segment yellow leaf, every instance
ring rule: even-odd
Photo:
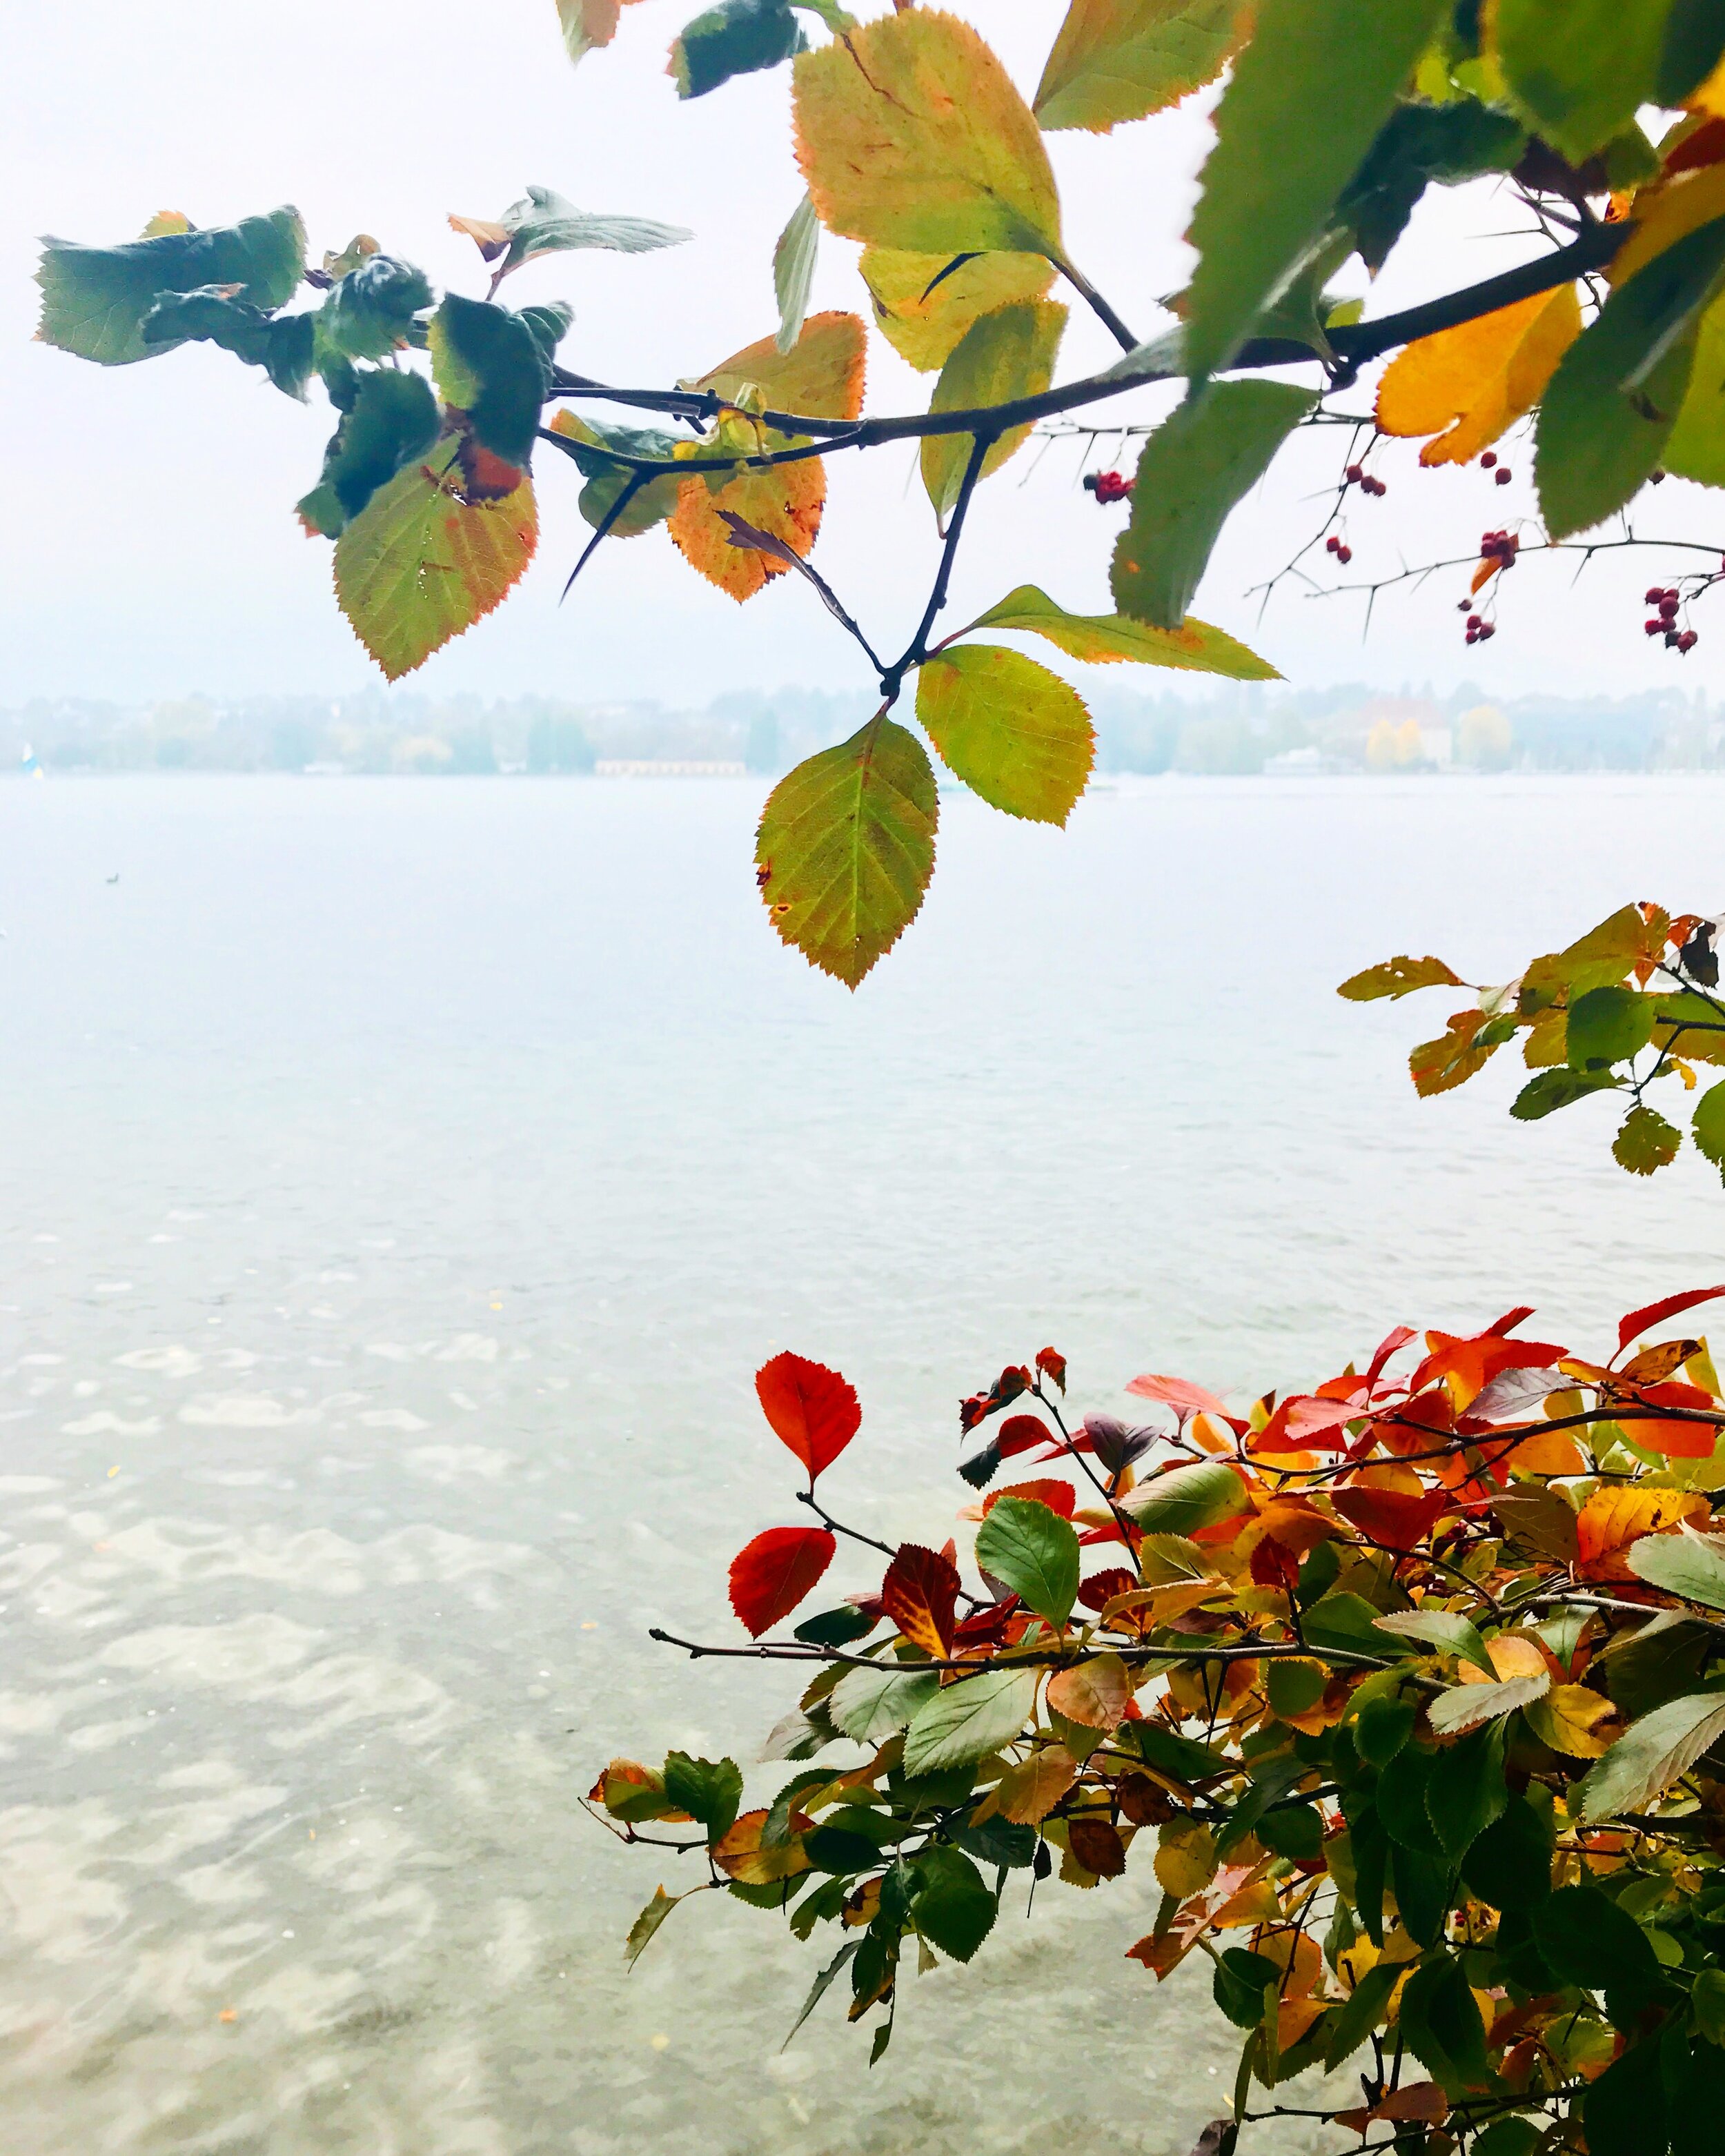
[[[1725,59],[1722,61],[1711,75],[1691,94],[1686,101],[1688,110],[1705,112],[1719,118],[1725,118]]]
[[[1692,233],[1725,214],[1725,164],[1681,172],[1653,187],[1640,189],[1635,200],[1633,231],[1609,267],[1606,278],[1614,289],[1620,288],[1656,257]]]
[[[1107,1654],[1060,1671],[1050,1680],[1045,1697],[1049,1707],[1068,1720],[1087,1727],[1111,1730],[1120,1724],[1134,1693],[1130,1675],[1119,1655]]]
[[[399,678],[495,608],[524,572],[537,542],[536,512],[531,480],[526,477],[501,498],[475,500],[465,492],[459,434],[445,434],[425,459],[404,467],[347,523],[335,547],[334,572],[338,603],[358,638],[390,679]]]
[[[927,660],[918,675],[916,716],[949,768],[990,804],[1014,815],[1063,825],[1087,782],[1094,755],[1094,735],[1084,703],[1070,685],[1037,663],[999,646],[965,644],[951,648]]]
[[[1487,1650],[1497,1679],[1505,1682],[1523,1677],[1541,1677],[1549,1675],[1549,1666],[1539,1643],[1529,1635],[1512,1633],[1498,1635],[1488,1643]],[[1469,1681],[1470,1665],[1463,1665],[1462,1681]]]
[[[1024,1762],[1009,1769],[1001,1779],[997,1794],[997,1809],[1003,1817],[1019,1824],[1040,1824],[1076,1780],[1077,1767],[1071,1755],[1063,1746],[1054,1744],[1041,1748]]]
[[[1250,9],[1240,0],[1072,0],[1035,92],[1036,116],[1046,129],[1081,128],[1099,132],[1166,109],[1214,79],[1250,29]]]
[[[1702,314],[1689,385],[1661,460],[1666,470],[1699,483],[1717,486],[1725,485],[1725,300],[1715,300]]]
[[[1068,310],[1057,302],[1023,300],[981,316],[971,327],[946,362],[931,401],[931,413],[967,411],[1042,393],[1049,386]],[[925,485],[942,527],[958,498],[975,439],[968,434],[926,436],[921,447],[921,467]],[[1030,434],[1026,424],[1004,432],[990,444],[979,470],[985,480],[1012,456]]]
[[[1504,1464],[1520,1473],[1540,1476],[1574,1476],[1585,1472],[1586,1463],[1572,1433],[1563,1431],[1536,1431],[1514,1447]]]
[[[1541,1698],[1530,1702],[1522,1711],[1533,1733],[1553,1749],[1570,1757],[1590,1758],[1603,1756],[1616,1732],[1616,1712],[1610,1702],[1584,1685],[1558,1685]]]
[[[901,357],[922,372],[939,369],[977,318],[1010,303],[1044,298],[1055,275],[1052,264],[1039,254],[1004,252],[980,253],[947,272],[954,259],[951,253],[929,254],[872,247],[865,249],[858,266],[872,299],[875,323]]]
[[[1480,453],[1538,401],[1568,346],[1579,333],[1582,320],[1574,286],[1566,285],[1409,345],[1389,367],[1380,382],[1375,408],[1381,430],[1399,437],[1440,433],[1421,449],[1421,464],[1465,463]]]
[[[1165,1891],[1182,1901],[1202,1891],[1216,1875],[1218,1861],[1214,1836],[1208,1827],[1183,1819],[1168,1822],[1159,1831],[1159,1845],[1154,1861],[1155,1875]]]
[[[162,210],[157,213],[151,218],[140,236],[144,239],[185,234],[191,230],[190,221],[182,211]]]
[[[1707,1497],[1693,1492],[1625,1486],[1598,1489],[1587,1499],[1578,1518],[1578,1573],[1588,1580],[1630,1580],[1635,1577],[1623,1558],[1628,1545],[1643,1536],[1673,1527],[1684,1520],[1704,1517],[1710,1510]]]
[[[798,159],[817,210],[829,230],[870,244],[922,252],[1010,251],[1060,254],[1058,195],[1037,123],[996,55],[968,24],[944,13],[916,7],[867,23],[795,62],[793,97]]]

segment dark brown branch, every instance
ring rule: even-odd
[[[975,1675],[1004,1668],[1048,1666],[1092,1659],[1058,1646],[1008,1656],[923,1659],[901,1664],[827,1647],[759,1643],[744,1646],[726,1646],[693,1642],[654,1626],[648,1630],[649,1639],[686,1650],[691,1659],[717,1658],[831,1663],[906,1675],[947,1670]],[[1180,1665],[1293,1656],[1310,1652],[1297,1640],[1216,1642],[1202,1639],[1190,1649],[1163,1644],[1112,1645],[1103,1650],[1129,1662],[1156,1661]],[[1394,1649],[1379,1656],[1325,1648],[1322,1659],[1338,1665],[1374,1670],[1390,1660]]]

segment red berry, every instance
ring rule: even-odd
[[[1488,449],[1482,453],[1480,460],[1482,467],[1488,470],[1495,466],[1497,461],[1497,453],[1493,450]]]
[[[1651,606],[1657,606],[1665,594],[1661,587],[1648,588],[1644,595],[1645,603]]]
[[[1332,534],[1326,541],[1326,549],[1333,554],[1338,552],[1342,543],[1338,536]]]
[[[1364,477],[1363,466],[1356,462],[1348,465],[1345,476],[1349,484],[1358,484]]]
[[[1351,562],[1352,557],[1351,549],[1345,545],[1338,547],[1337,559],[1344,565]]]
[[[1476,629],[1482,625],[1482,618],[1476,613],[1471,613],[1468,618],[1466,626]]]
[[[1477,634],[1480,640],[1485,640],[1495,634],[1495,625],[1488,622],[1482,622]]]
[[[1691,649],[1698,640],[1698,633],[1690,629],[1681,633],[1677,639],[1677,649],[1685,654]]]
[[[1495,472],[1495,483],[1500,486],[1509,483],[1513,475],[1508,467],[1501,467]]]
[[[1676,588],[1667,588],[1663,594],[1664,600],[1676,605],[1681,596]]]
[[[1650,636],[1661,634],[1665,629],[1666,624],[1662,619],[1648,619],[1644,624],[1644,632]]]

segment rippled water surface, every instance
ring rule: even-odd
[[[709,1897],[676,1915],[626,1982],[620,1938],[673,1858],[621,1851],[576,1805],[608,1753],[755,1745],[793,1693],[769,1673],[676,1659],[644,1638],[650,1622],[732,1641],[723,1568],[749,1532],[794,1516],[789,1464],[754,1409],[749,1373],[787,1344],[842,1365],[864,1394],[865,1434],[829,1479],[831,1501],[875,1533],[939,1537],[964,1491],[952,1478],[957,1394],[1050,1339],[1069,1353],[1079,1404],[1105,1406],[1146,1366],[1239,1389],[1320,1377],[1396,1320],[1478,1325],[1519,1300],[1583,1341],[1633,1301],[1717,1273],[1725,1200],[1697,1158],[1644,1186],[1612,1167],[1598,1102],[1525,1130],[1503,1114],[1514,1072],[1422,1106],[1400,1060],[1449,1005],[1343,1006],[1333,983],[1375,957],[1435,947],[1490,980],[1635,896],[1716,908],[1720,787],[1706,780],[1146,783],[1096,795],[1061,837],[943,798],[941,870],[923,919],[857,997],[807,975],[763,927],[747,863],[759,790],[744,783],[265,780],[71,780],[0,789],[0,2104],[8,2148],[38,2156],[952,2156],[1046,2148],[1062,2130],[1122,2156],[1183,2156],[1232,2076],[1200,1979],[1157,1989],[1122,1952],[1149,1925],[1156,1893],[1129,1881],[1014,1912],[972,1967],[911,1980],[881,2066],[829,2007],[779,2052],[815,1963],[761,1914]]]

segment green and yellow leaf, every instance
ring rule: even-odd
[[[947,360],[930,402],[932,413],[969,411],[1039,394],[1049,387],[1068,311],[1063,305],[1043,300],[1015,302],[983,316],[973,323]],[[968,434],[925,436],[920,450],[923,482],[942,528],[959,496],[975,439]],[[979,476],[984,480],[1011,458],[1031,433],[1028,423],[1005,431],[991,444],[982,461]]]
[[[858,267],[870,295],[875,321],[887,340],[908,363],[923,372],[939,369],[979,316],[1014,302],[1043,299],[1056,275],[1050,261],[1039,254],[996,251],[963,257],[869,246],[863,252]]]
[[[1022,818],[1063,824],[1088,781],[1094,757],[1094,733],[1085,706],[1075,690],[1048,669],[1003,646],[963,644],[947,648],[926,661],[918,675],[916,716],[948,767],[991,805]]]
[[[1034,94],[1034,113],[1045,129],[1082,129],[1100,132],[1165,109],[1216,79],[1249,30],[1250,11],[1245,0],[1072,0]]]

